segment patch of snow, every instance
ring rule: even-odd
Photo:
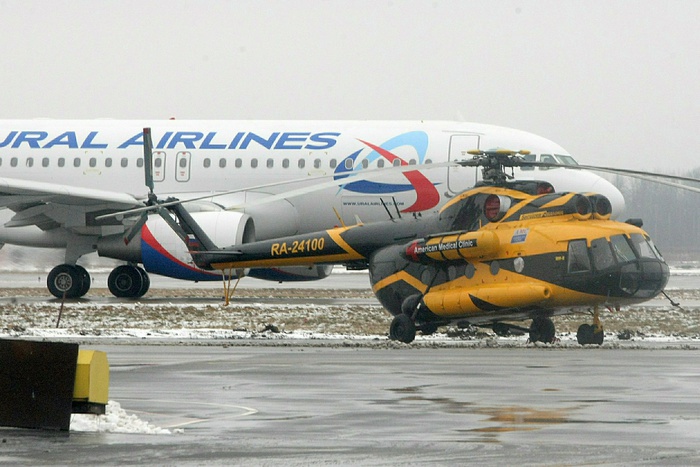
[[[173,434],[170,430],[158,427],[140,419],[134,414],[130,415],[122,408],[118,402],[113,401],[109,401],[106,407],[106,411],[105,415],[72,414],[71,419],[70,430],[78,432],[98,432],[140,434]]]

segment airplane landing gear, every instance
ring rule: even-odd
[[[52,269],[47,278],[47,286],[50,293],[57,298],[78,298],[83,296],[90,290],[91,280],[89,274],[83,267],[77,265],[63,264]]]
[[[147,292],[150,286],[150,280],[146,271],[139,267],[131,265],[123,265],[115,268],[110,274],[108,278],[108,287],[110,291],[115,297],[124,298],[140,298]]]
[[[532,321],[529,331],[529,338],[530,342],[534,342],[553,343],[555,340],[555,326],[551,319],[546,317],[535,317]]]

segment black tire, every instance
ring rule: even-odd
[[[603,327],[592,326],[592,342],[590,343],[597,345],[602,345],[604,340],[604,332],[602,328]]]
[[[81,297],[87,294],[90,289],[91,285],[91,278],[87,270],[83,267],[77,264],[75,267],[82,277],[82,288],[79,296]]]
[[[400,314],[393,319],[390,326],[390,339],[406,343],[410,343],[415,340],[416,332],[416,327],[414,322],[406,315]]]
[[[591,344],[593,340],[593,326],[585,323],[580,325],[577,331],[577,341],[580,345],[584,345]]]
[[[530,341],[533,342],[554,343],[556,331],[554,323],[550,318],[544,317],[535,317],[532,321],[529,333]]]
[[[143,277],[136,266],[122,265],[114,269],[110,274],[108,278],[108,287],[110,291],[115,297],[122,298],[136,298],[144,285]]]
[[[74,266],[67,264],[62,264],[52,269],[47,278],[47,286],[50,293],[58,298],[79,298],[83,289],[83,274]]]
[[[136,297],[139,298],[146,294],[150,287],[150,278],[148,274],[144,269],[140,267],[136,267],[136,268],[141,276],[142,281],[142,285]]]

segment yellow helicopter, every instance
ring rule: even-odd
[[[484,181],[454,198],[433,217],[392,218],[386,221],[338,227],[322,231],[217,248],[180,203],[172,203],[167,207],[178,219],[180,228],[197,267],[229,273],[245,268],[319,264],[342,264],[354,269],[368,268],[372,289],[380,303],[394,316],[389,332],[389,338],[407,343],[414,341],[417,330],[427,335],[446,325],[490,327],[499,336],[513,332],[529,332],[530,341],[550,343],[555,340],[555,328],[551,316],[592,311],[593,323],[579,326],[577,337],[580,344],[602,344],[604,334],[599,318],[599,307],[617,308],[645,301],[661,293],[669,280],[669,269],[661,254],[638,221],[619,222],[610,219],[612,205],[604,196],[592,193],[559,193],[547,182],[509,180],[504,168],[524,164],[519,151],[473,151],[473,158],[461,164],[482,167]],[[510,322],[532,319],[529,329]]]

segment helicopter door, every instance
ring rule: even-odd
[[[473,187],[477,180],[477,169],[472,167],[448,167],[447,184],[448,190],[444,195],[452,196],[472,187]],[[450,144],[449,161],[457,160],[470,159],[473,157],[467,151],[479,149],[479,145],[480,139],[479,135],[458,135],[451,135]]]

